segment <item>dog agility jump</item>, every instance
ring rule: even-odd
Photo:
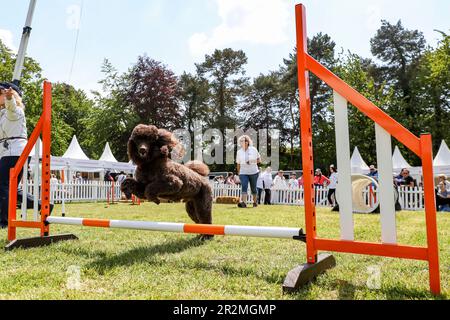
[[[11,170],[8,235],[9,243],[6,249],[47,245],[53,242],[78,238],[72,234],[60,235],[50,235],[50,225],[58,224],[91,227],[116,228],[214,235],[279,238],[298,240],[306,243],[306,263],[291,270],[285,278],[283,289],[288,292],[294,291],[335,265],[336,261],[331,254],[319,254],[320,251],[348,253],[428,261],[430,291],[434,294],[440,294],[440,281],[436,213],[432,160],[432,148],[431,137],[428,133],[417,137],[309,55],[307,48],[306,13],[304,5],[300,4],[295,7],[296,16],[298,75],[300,102],[302,157],[304,177],[305,209],[305,234],[301,228],[264,227],[256,226],[220,226],[209,224],[191,224],[156,222],[82,219],[84,218],[51,217],[49,209],[50,174],[51,112],[51,86],[50,82],[44,82],[43,114],[31,136],[27,145],[15,168]],[[334,90],[334,105],[336,129],[337,164],[340,170],[339,192],[340,228],[340,239],[325,239],[317,237],[315,198],[313,179],[314,169],[309,78],[310,71]],[[377,190],[377,200],[380,204],[381,236],[381,243],[362,242],[355,240],[353,219],[349,132],[348,123],[348,102],[355,107],[366,116],[373,120],[376,130],[377,161],[379,170],[379,186]],[[392,136],[421,158],[423,168],[426,230],[427,242],[425,247],[403,245],[397,244],[394,192],[392,182],[391,140]],[[42,185],[41,197],[42,203],[41,217],[39,221],[27,221],[16,219],[17,193],[17,178],[40,134],[43,142]],[[16,228],[35,228],[40,230],[40,237],[25,239],[16,239]]]

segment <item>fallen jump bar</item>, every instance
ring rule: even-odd
[[[197,234],[216,235],[244,236],[251,237],[280,238],[302,240],[307,239],[301,228],[273,227],[251,226],[229,226],[179,223],[161,222],[134,221],[118,220],[89,219],[65,217],[48,217],[46,221],[50,224],[69,225],[74,225],[90,227],[112,228],[140,230],[170,232]]]

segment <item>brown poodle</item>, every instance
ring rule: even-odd
[[[171,132],[151,125],[138,125],[133,131],[128,143],[128,157],[137,165],[136,179],[126,179],[121,186],[121,190],[125,193],[131,193],[141,198],[160,204],[160,199],[176,201],[184,200],[186,204],[186,210],[191,219],[196,223],[203,224],[212,224],[212,190],[207,178],[210,169],[203,163],[195,160],[184,165],[175,162],[170,158],[173,150],[181,146],[178,141]],[[210,238],[208,235],[202,238]]]

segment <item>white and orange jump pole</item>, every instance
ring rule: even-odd
[[[50,224],[58,224],[91,227],[135,229],[139,230],[173,232],[213,235],[278,238],[292,239],[306,242],[307,263],[295,268],[288,273],[282,288],[287,292],[295,291],[324,271],[335,266],[335,258],[329,254],[318,255],[319,251],[330,251],[420,260],[428,261],[430,288],[434,294],[440,294],[440,283],[434,183],[433,177],[431,136],[427,133],[418,138],[310,56],[307,52],[307,40],[305,7],[301,4],[296,6],[298,76],[300,99],[301,128],[306,236],[300,228],[248,226],[227,226],[156,222],[49,217],[51,101],[51,87],[49,83],[44,83],[44,112],[15,168],[11,170],[8,238],[10,242],[5,249],[9,250],[20,247],[35,247],[45,245],[58,241],[78,238],[72,234],[55,236],[49,236]],[[313,178],[314,171],[310,98],[309,97],[309,72],[313,73],[334,89],[337,153],[337,165],[340,170],[339,191],[340,219],[341,239],[324,239],[317,236],[315,197]],[[381,213],[381,243],[374,243],[355,241],[354,236],[348,119],[347,110],[349,102],[375,122],[379,181],[378,195]],[[420,157],[423,166],[427,247],[416,247],[397,244],[394,196],[392,180],[391,135]],[[42,213],[40,221],[21,221],[16,219],[17,189],[17,177],[38,137],[42,133],[43,144],[42,187]],[[40,238],[16,239],[16,230],[18,228],[37,228],[41,230]]]

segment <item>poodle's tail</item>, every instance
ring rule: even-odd
[[[208,166],[202,162],[200,161],[191,161],[187,163],[186,162],[185,166],[201,175],[202,176],[206,177],[209,175],[210,171]]]

